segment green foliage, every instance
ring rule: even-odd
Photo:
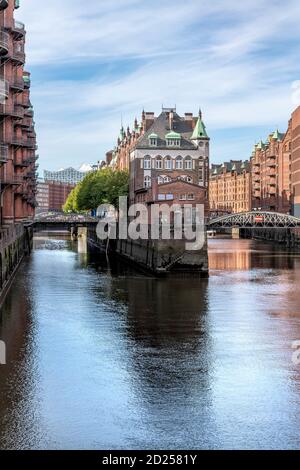
[[[114,171],[110,168],[106,168],[95,172],[88,173],[84,179],[70,194],[64,207],[64,212],[69,212],[88,211],[96,208],[100,205],[106,203],[113,204],[117,209],[119,196],[127,196],[129,189],[129,176],[127,172],[123,171]]]

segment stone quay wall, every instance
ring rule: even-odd
[[[207,240],[206,236],[203,249],[190,251],[186,250],[186,240],[150,240],[133,240],[129,239],[121,240],[121,239],[106,241],[100,241],[97,237],[95,228],[89,228],[87,235],[88,243],[94,247],[102,251],[112,252],[116,254],[142,270],[158,276],[162,276],[175,274],[190,275],[194,275],[198,277],[208,277],[208,258]]]
[[[30,254],[32,247],[32,242],[33,232],[31,226],[25,226],[21,224],[12,225],[6,226],[2,226],[0,230],[0,307],[10,286],[17,269],[25,255]]]

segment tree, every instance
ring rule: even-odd
[[[114,171],[108,167],[88,174],[79,185],[77,185],[70,195],[64,207],[64,211],[89,211],[97,208],[99,205],[108,203],[113,205],[118,209],[119,196],[128,196],[129,186],[129,176],[127,171]]]

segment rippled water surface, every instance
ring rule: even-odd
[[[0,447],[23,449],[78,449],[217,448],[300,448],[300,366],[292,363],[292,342],[300,339],[300,257],[263,243],[247,240],[211,240],[210,245],[210,280],[159,280],[145,277],[113,262],[108,268],[104,259],[78,253],[77,246],[57,233],[50,238],[37,237],[35,253],[22,266],[2,309],[0,324],[0,338],[7,343],[7,366],[0,366]]]

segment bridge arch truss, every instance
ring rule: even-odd
[[[290,228],[300,227],[300,219],[287,214],[283,214],[274,212],[253,211],[247,212],[228,215],[211,219],[208,224],[208,228],[212,229],[217,228],[254,228],[259,227]]]

